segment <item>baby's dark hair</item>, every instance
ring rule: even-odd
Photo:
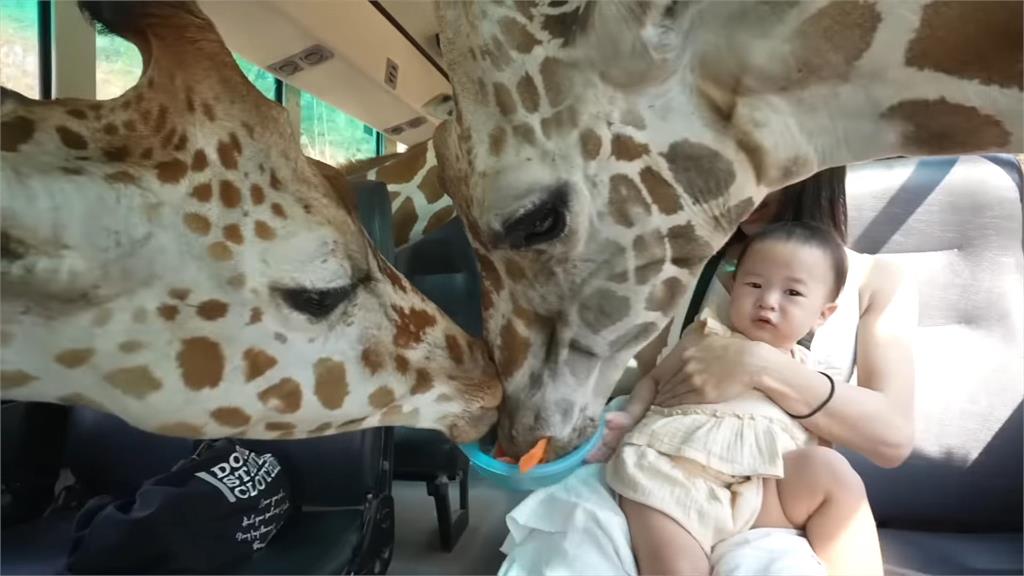
[[[751,246],[768,240],[791,242],[806,246],[818,248],[828,255],[833,271],[834,288],[833,299],[837,297],[845,284],[848,270],[848,263],[843,243],[836,234],[824,227],[813,223],[797,221],[782,221],[767,226],[749,238],[739,253],[736,264],[737,272]]]

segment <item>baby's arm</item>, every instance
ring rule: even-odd
[[[624,437],[643,417],[652,404],[657,386],[655,379],[648,375],[641,379],[635,386],[625,407],[620,411],[609,412],[605,416],[605,432],[600,443],[587,457],[587,462],[602,462],[607,460],[618,447]]]

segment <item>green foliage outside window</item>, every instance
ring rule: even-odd
[[[40,98],[39,74],[38,7],[37,0],[1,0],[0,5],[0,84],[32,98]]]
[[[103,100],[116,98],[135,85],[141,76],[143,67],[141,54],[133,44],[113,34],[96,32],[96,93],[98,99]]]
[[[270,100],[274,100],[275,94],[275,79],[273,75],[256,65],[236,55],[234,57],[236,62],[244,74],[255,87],[265,96]]]
[[[355,160],[376,156],[376,131],[371,127],[339,110],[308,93],[303,92],[300,99],[301,115],[301,141],[304,154],[335,166]]]

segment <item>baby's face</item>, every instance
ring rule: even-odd
[[[835,307],[833,296],[833,270],[827,254],[821,249],[787,241],[767,240],[750,247],[737,271],[731,298],[730,319],[733,329],[753,340],[764,342],[783,350],[790,350],[799,339],[826,320]]]

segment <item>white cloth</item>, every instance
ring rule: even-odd
[[[631,547],[627,522],[611,491],[604,482],[604,464],[585,465],[558,484],[534,492],[506,516],[509,534],[501,548],[506,558],[498,572],[499,576],[576,575],[637,575],[637,570]],[[725,540],[713,549],[711,557],[713,576],[778,575],[824,576],[827,570],[798,531],[781,529],[754,529]]]

